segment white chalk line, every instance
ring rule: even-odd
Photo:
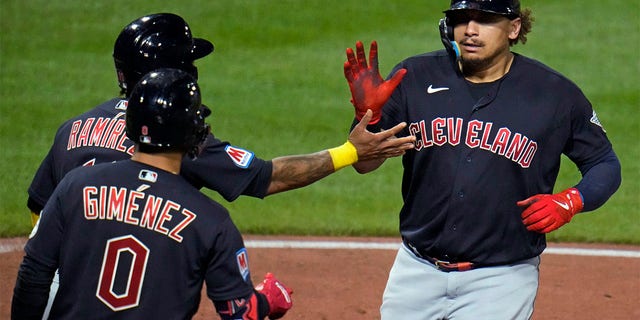
[[[355,249],[378,250],[396,250],[400,247],[400,243],[390,242],[369,242],[347,241],[329,241],[289,240],[246,240],[245,244],[247,248],[261,248],[306,249]],[[547,247],[543,254],[582,256],[609,257],[640,258],[640,250],[599,249],[578,248],[564,247]],[[22,250],[25,243],[20,243],[4,244],[0,243],[0,253],[5,253]]]

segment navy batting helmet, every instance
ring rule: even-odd
[[[142,77],[132,90],[126,113],[126,131],[127,137],[136,143],[144,151],[154,150],[158,151],[177,150],[185,152],[194,157],[197,156],[199,148],[206,138],[209,132],[209,126],[204,120],[211,112],[207,107],[201,104],[201,96],[199,87],[195,78],[183,70],[170,68],[156,69]]]
[[[449,9],[443,12],[446,14],[458,10],[477,10],[490,13],[502,15],[512,18],[518,17],[520,13],[520,0],[452,0]]]
[[[175,68],[184,70],[190,73],[197,79],[197,68],[193,65],[194,61],[211,53],[214,49],[213,44],[207,40],[193,37],[189,26],[180,16],[170,13],[159,13],[141,17],[133,21],[122,30],[115,42],[113,56],[118,77],[119,85],[125,95],[129,95],[129,91],[143,75],[157,68]]]

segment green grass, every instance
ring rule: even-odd
[[[126,23],[143,14],[162,11],[179,13],[189,22],[195,35],[212,40],[216,47],[215,53],[197,62],[204,99],[214,112],[210,121],[217,136],[254,151],[262,158],[312,152],[340,144],[345,140],[352,113],[347,86],[342,74],[345,48],[353,46],[356,40],[377,40],[380,47],[380,66],[384,75],[404,57],[441,48],[436,24],[449,1],[404,1],[400,4],[387,1],[262,1],[79,1],[9,0],[0,2],[0,191],[0,237],[26,235],[30,228],[26,206],[27,188],[41,160],[45,155],[58,125],[66,119],[116,95],[118,91],[111,53],[115,37]],[[624,184],[606,205],[594,212],[580,215],[571,223],[548,236],[553,241],[640,243],[639,204],[640,156],[638,120],[640,108],[640,35],[640,4],[636,1],[563,1],[539,0],[523,2],[533,9],[536,20],[527,44],[516,46],[514,50],[542,61],[574,80],[591,100],[622,162]],[[227,206],[242,232],[271,234],[356,235],[397,235],[401,168],[399,160],[394,158],[373,174],[359,175],[347,168],[309,187],[271,196],[263,200],[244,197],[230,204],[211,192],[206,192]],[[565,188],[576,183],[580,175],[570,162],[564,161],[557,188]]]

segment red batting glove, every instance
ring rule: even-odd
[[[543,233],[548,233],[557,229],[571,220],[573,216],[583,209],[583,201],[579,191],[575,188],[570,188],[556,194],[538,194],[521,201],[517,202],[518,206],[526,208],[521,215],[523,222],[528,230]]]
[[[356,119],[360,121],[368,109],[372,109],[373,115],[369,124],[375,124],[379,122],[382,108],[402,79],[408,70],[402,68],[396,72],[389,81],[384,81],[379,72],[378,63],[377,45],[376,41],[371,42],[369,57],[369,67],[367,63],[362,42],[356,41],[356,55],[350,47],[346,49],[347,60],[344,64],[344,73],[348,83],[352,95],[351,102],[355,108]]]
[[[263,282],[258,284],[255,289],[266,297],[269,305],[269,313],[268,315],[269,319],[278,319],[284,316],[284,315],[292,306],[292,302],[291,295],[294,291],[287,287],[274,277],[272,273],[267,273]]]

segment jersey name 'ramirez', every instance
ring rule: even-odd
[[[125,132],[126,125],[125,120],[119,117],[124,116],[124,111],[112,118],[92,117],[82,120],[77,120],[72,123],[67,146],[67,150],[82,147],[89,147],[93,146],[98,147],[116,150],[121,152],[125,152],[131,155],[134,149],[133,145],[129,146],[124,145],[127,138]]]
[[[86,220],[113,220],[140,227],[160,233],[180,243],[184,239],[179,233],[195,220],[196,214],[185,208],[176,202],[152,195],[148,195],[143,192],[110,186],[85,186],[83,190],[84,216]],[[172,223],[168,223],[174,218],[180,219]],[[169,228],[167,224],[175,225]]]
[[[510,129],[503,127],[497,130],[492,140],[491,138],[493,123],[476,120],[468,121],[464,142],[469,148],[480,148],[497,154],[506,157],[524,168],[528,168],[531,163],[538,148],[538,144],[521,133],[513,133]],[[415,145],[415,149],[419,151],[424,148],[435,146],[441,146],[447,143],[453,146],[460,144],[462,137],[462,129],[465,121],[461,118],[437,118],[432,120],[428,127],[424,120],[409,125],[409,132],[417,138]]]

